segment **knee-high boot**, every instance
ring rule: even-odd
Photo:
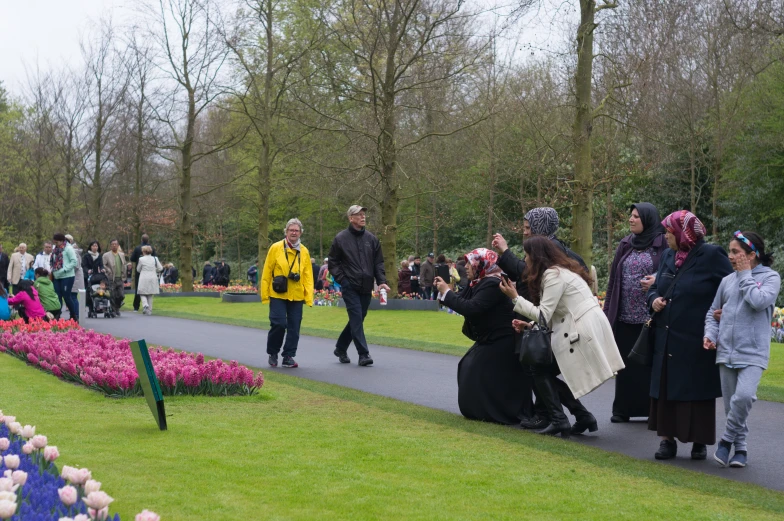
[[[546,428],[535,432],[538,434],[555,435],[560,433],[562,437],[568,438],[571,432],[571,426],[567,417],[563,412],[561,403],[555,382],[556,378],[549,374],[535,374],[534,381],[539,399],[543,402],[548,412],[550,423]]]
[[[580,434],[587,430],[590,432],[594,432],[598,430],[597,420],[591,412],[587,410],[583,404],[577,399],[576,399],[566,383],[556,377],[555,382],[561,402],[570,412],[574,416],[576,420],[571,430],[571,434]]]

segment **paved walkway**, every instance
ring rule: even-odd
[[[82,326],[114,335],[134,339],[144,338],[150,343],[237,361],[269,371],[273,370],[304,378],[326,382],[458,414],[456,370],[459,358],[454,356],[372,345],[370,350],[375,362],[371,367],[361,368],[356,365],[357,355],[352,346],[349,352],[353,364],[340,364],[332,354],[335,339],[301,336],[297,357],[300,367],[296,369],[272,369],[267,366],[266,331],[250,328],[155,316],[149,317],[126,311],[120,319],[85,319]],[[776,490],[784,490],[784,449],[784,404],[760,401],[755,404],[750,420],[749,465],[744,469],[719,468],[712,459],[713,447],[709,447],[708,461],[696,462],[689,460],[690,445],[680,445],[678,457],[665,463],[736,480],[754,483]],[[577,442],[641,459],[652,461],[659,442],[655,434],[647,430],[645,421],[613,425],[610,420],[615,381],[611,380],[581,400],[599,421],[599,432],[588,435],[571,437]],[[724,420],[723,407],[720,399],[717,405],[717,433],[722,433]]]

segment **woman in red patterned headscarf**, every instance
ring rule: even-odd
[[[662,221],[670,249],[662,255],[654,284],[650,288],[646,296],[647,303],[655,313],[653,317],[653,354],[650,391],[651,401],[648,428],[656,431],[661,438],[660,446],[655,455],[656,459],[673,459],[677,452],[676,438],[683,443],[692,443],[691,458],[697,460],[705,459],[708,445],[715,444],[715,399],[721,395],[720,383],[715,351],[703,349],[704,322],[722,279],[733,271],[726,253],[721,247],[704,243],[705,227],[693,213],[681,209],[669,215]]]
[[[439,299],[445,305],[465,317],[463,333],[475,343],[458,364],[458,403],[461,413],[468,418],[516,426],[520,423],[525,390],[523,369],[515,353],[512,303],[500,290],[502,271],[497,265],[497,253],[480,247],[465,255],[468,278],[473,280],[469,286],[458,294],[450,290],[448,284],[438,276],[433,281],[439,292]]]

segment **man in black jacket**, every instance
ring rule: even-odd
[[[150,245],[149,242],[149,237],[146,233],[141,236],[141,244],[134,249],[131,256],[131,263],[133,263],[133,271],[135,283],[134,285],[134,289],[138,288],[140,273],[137,271],[136,266],[142,255],[142,246]],[[142,301],[140,296],[137,291],[134,296],[133,307],[134,312],[138,312]],[[152,256],[157,256],[154,246],[152,249]]]
[[[350,223],[348,228],[338,233],[334,239],[328,255],[328,268],[335,281],[341,285],[342,296],[347,308],[349,321],[337,341],[334,353],[341,363],[350,363],[347,351],[352,339],[359,354],[359,366],[368,366],[374,363],[370,356],[363,328],[363,322],[372,297],[374,286],[374,279],[380,289],[391,291],[386,282],[382,251],[379,240],[371,233],[365,230],[367,209],[359,205],[353,205],[348,209],[347,214]]]

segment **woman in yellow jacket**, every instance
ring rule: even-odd
[[[297,218],[291,218],[284,229],[285,238],[270,247],[264,265],[261,283],[261,295],[263,303],[269,303],[270,328],[267,338],[267,349],[270,367],[278,367],[278,354],[283,344],[283,359],[282,366],[286,368],[294,368],[299,367],[295,360],[304,303],[312,307],[314,296],[313,272],[309,252],[300,240],[303,231],[302,224]]]

